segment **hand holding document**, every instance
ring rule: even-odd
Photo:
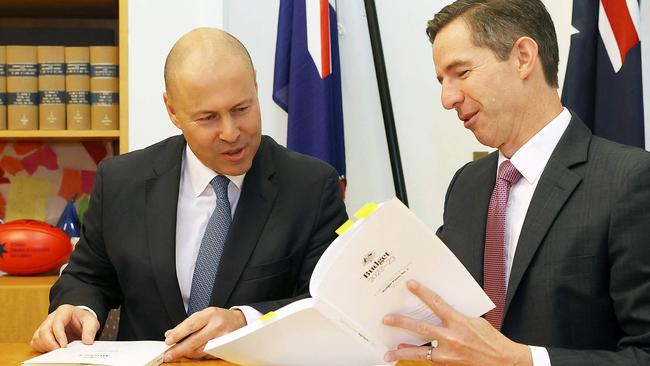
[[[88,365],[93,366],[157,366],[162,363],[165,350],[170,347],[163,342],[154,341],[116,342],[109,342],[97,341],[90,345],[85,345],[80,341],[71,342],[66,348],[60,348],[55,350],[23,362],[22,365],[29,366],[41,365],[62,366]]]
[[[243,328],[210,341],[205,348],[205,352],[237,364],[246,365],[369,365],[384,364],[384,354],[401,343],[422,344],[430,341],[403,329],[382,325],[382,318],[388,314],[400,314],[437,324],[441,323],[426,305],[409,292],[405,284],[408,279],[415,279],[437,293],[458,311],[468,316],[480,316],[495,306],[459,261],[434,233],[396,198],[379,205],[367,205],[355,215],[358,219],[356,223],[349,222],[338,230],[339,236],[324,253],[313,272],[310,284],[310,291],[313,297],[295,302],[267,315]]]

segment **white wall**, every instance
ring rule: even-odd
[[[436,79],[431,54],[431,46],[425,33],[426,23],[439,9],[450,1],[437,1],[425,0],[409,1],[409,7],[394,1],[382,0],[376,3],[392,99],[410,206],[418,216],[433,228],[438,226],[442,221],[442,210],[447,186],[454,172],[461,166],[472,158],[472,151],[486,151],[463,126],[458,120],[455,112],[443,110],[440,100],[440,87]],[[367,62],[372,65],[370,57]]]
[[[223,17],[223,0],[185,0],[181,2],[173,0],[130,0],[128,4],[129,98],[129,151],[145,147],[172,135],[180,134],[178,130],[170,121],[165,110],[162,98],[164,87],[163,72],[165,58],[175,41],[183,34],[194,28],[203,26],[222,27]]]

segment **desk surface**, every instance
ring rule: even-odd
[[[0,366],[10,366],[19,365],[24,361],[38,355],[29,345],[28,341],[37,325],[44,319],[47,313],[47,295],[49,289],[59,276],[40,276],[28,277],[0,276],[0,303],[4,308],[0,315],[0,332],[16,337],[17,332],[26,332],[24,337],[18,337],[26,341],[19,343],[3,343],[7,342],[16,342],[16,340],[4,340],[0,334]],[[183,362],[170,364],[177,366],[236,366],[225,361],[216,360],[195,361],[187,360]],[[411,361],[400,361],[397,366],[430,366],[432,363]],[[41,311],[34,310],[30,307],[38,302],[36,298],[41,298]],[[14,304],[12,312],[5,310]],[[25,319],[35,317],[31,323]],[[13,326],[8,323],[16,322]]]
[[[46,288],[49,292],[49,289],[59,277],[58,275],[38,276],[18,276],[4,275],[0,277],[0,287],[41,287]]]
[[[2,304],[2,311],[0,311],[0,342],[29,342],[34,331],[38,326],[46,317],[49,303],[48,296],[50,288],[59,276],[0,276],[0,304]]]
[[[0,365],[5,366],[17,366],[26,360],[35,357],[39,354],[32,350],[28,343],[0,343]],[[182,362],[169,364],[165,364],[163,365],[186,366],[236,366],[223,360],[209,360],[195,361],[187,360]]]
[[[24,361],[39,355],[26,343],[0,343],[0,365],[5,366],[18,366]],[[235,364],[220,360],[206,360],[198,361],[186,360],[178,363],[165,364],[163,365],[186,366],[237,366]],[[397,366],[431,366],[432,363],[412,361],[400,361]]]

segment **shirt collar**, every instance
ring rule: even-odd
[[[192,151],[189,145],[186,145],[185,154],[185,168],[189,175],[195,198],[199,196],[203,193],[210,182],[218,174],[211,169],[205,166]],[[241,191],[241,189],[246,173],[236,176],[224,175],[233,183],[237,189]]]
[[[539,178],[561,137],[568,126],[571,119],[571,115],[567,108],[563,108],[562,112],[537,133],[518,150],[515,153],[510,160],[528,183],[533,184]],[[499,151],[499,156],[497,169],[508,158]]]

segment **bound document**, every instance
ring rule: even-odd
[[[0,46],[0,130],[7,130],[7,104],[6,81],[6,46]]]
[[[71,342],[66,348],[60,348],[55,350],[23,362],[22,365],[26,365],[33,366],[38,365],[75,366],[79,365],[102,366],[157,366],[162,363],[164,352],[170,347],[163,342],[154,341],[115,342],[97,341],[90,345],[85,345],[80,341]]]
[[[91,128],[95,130],[115,130],[119,128],[119,83],[118,48],[113,46],[90,46],[90,80],[91,102]]]
[[[65,81],[66,89],[66,99],[67,129],[72,130],[88,130],[91,128],[90,117],[90,59],[88,47],[65,47],[66,73]]]
[[[244,365],[359,365],[372,365],[385,364],[383,358],[386,352],[401,343],[423,344],[429,341],[407,331],[383,325],[382,318],[389,313],[398,313],[436,324],[441,322],[425,304],[407,290],[405,283],[408,279],[416,279],[436,292],[461,313],[473,317],[482,315],[495,306],[460,262],[435,234],[396,198],[377,206],[373,204],[366,205],[355,215],[358,221],[345,223],[337,232],[339,236],[324,253],[314,269],[310,284],[310,292],[313,297],[294,302],[236,331],[210,341],[206,346],[205,352],[234,363]]]
[[[44,130],[63,130],[66,128],[65,103],[65,48],[62,46],[37,46],[38,62],[38,67],[39,109],[39,129]]]
[[[6,46],[6,59],[7,67],[6,78],[8,106],[8,129],[13,130],[38,130],[38,72],[37,63],[38,59],[36,46]]]

